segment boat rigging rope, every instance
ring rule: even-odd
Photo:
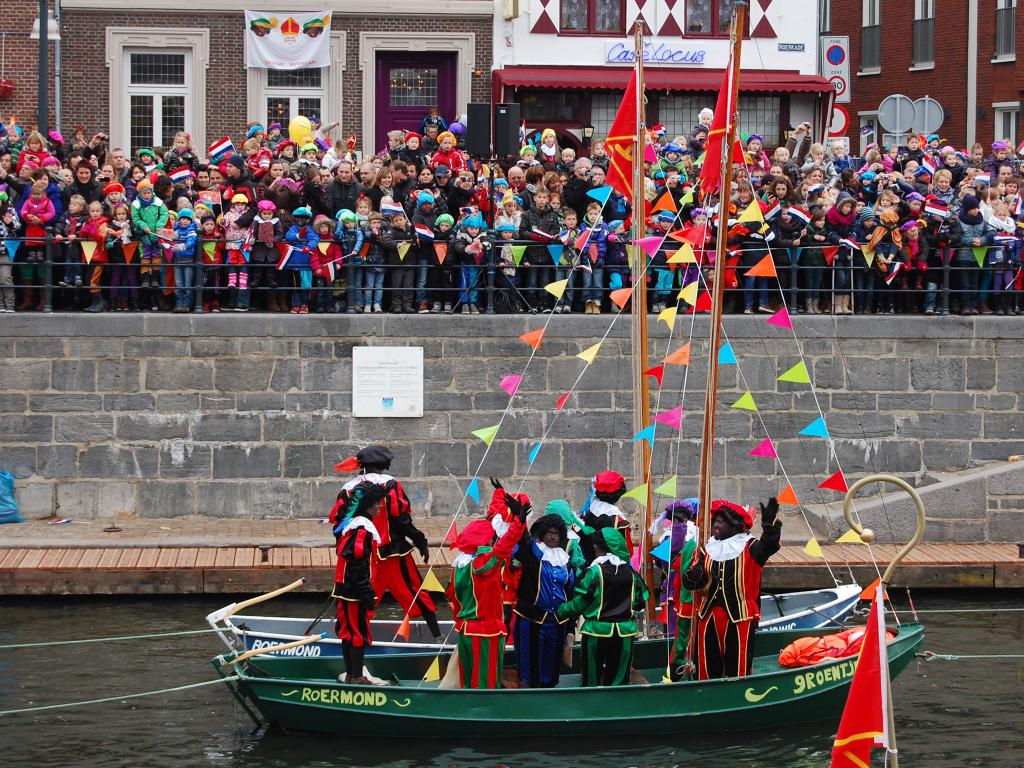
[[[1024,654],[940,654],[929,651],[925,651],[914,655],[927,662],[939,660],[942,661],[954,661],[984,659],[1024,659]]]
[[[120,701],[157,695],[178,692],[222,683],[239,679],[239,675],[232,675],[221,678],[168,688],[129,694],[120,695],[101,698],[56,704],[7,710],[0,710],[0,717],[11,715],[67,709],[82,706]]]
[[[183,636],[196,635],[217,632],[217,629],[202,629],[194,630],[122,636],[102,637],[30,643],[6,644],[0,646],[0,650],[5,650],[29,648],[39,648],[79,644],[100,643]]]

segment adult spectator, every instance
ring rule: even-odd
[[[562,192],[563,203],[577,211],[578,221],[583,221],[585,217],[587,206],[594,200],[586,194],[593,188],[591,180],[592,164],[588,158],[580,158],[574,165],[572,176]]]
[[[63,190],[63,208],[67,210],[67,204],[72,195],[80,195],[85,199],[86,205],[92,202],[100,202],[103,198],[102,186],[95,178],[95,174],[91,164],[81,161],[74,170],[74,181]]]

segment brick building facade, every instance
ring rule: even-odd
[[[291,4],[244,0],[226,0],[207,10],[197,7],[182,13],[180,4],[164,0],[147,0],[142,10],[127,11],[113,0],[62,0],[60,11],[60,125],[51,100],[50,124],[68,134],[81,122],[90,134],[100,130],[111,135],[111,144],[128,148],[167,145],[176,128],[188,130],[200,151],[225,134],[238,144],[248,120],[283,122],[297,114],[316,114],[324,122],[341,122],[333,137],[357,136],[363,152],[380,149],[384,130],[420,115],[433,100],[450,105],[449,119],[465,111],[467,102],[489,100],[493,5],[487,0],[443,0],[427,5],[409,0],[394,0],[374,13],[372,6],[352,0],[325,0],[301,5],[310,10],[325,8],[331,12],[331,67],[287,73],[245,68],[244,9],[274,12]],[[0,113],[16,113],[22,123],[34,124],[37,102],[37,42],[27,38],[37,11],[32,4],[13,6],[7,17],[7,77],[16,81],[13,97],[0,100]],[[389,109],[389,85],[409,91],[399,103],[416,105],[400,120]],[[51,43],[51,74],[55,49]]]
[[[979,142],[987,148],[995,139],[1007,139],[1015,146],[1022,139],[1020,114],[1024,84],[1024,25],[1020,24],[1015,0],[846,0],[831,2],[831,21],[823,24],[831,33],[849,35],[851,60],[851,102],[848,107],[855,150],[857,129],[876,125],[876,133],[860,135],[861,150],[868,142],[889,140],[877,126],[876,111],[883,98],[899,92],[914,101],[926,95],[940,102],[946,117],[937,133],[959,148]]]

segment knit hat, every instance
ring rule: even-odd
[[[961,200],[961,209],[965,211],[976,209],[980,207],[979,199],[975,195],[967,194]]]
[[[457,141],[455,135],[449,131],[444,131],[437,136],[437,143],[440,145],[446,137],[451,140],[454,145]]]
[[[244,169],[244,160],[242,156],[238,154],[233,154],[228,157],[226,162],[240,170]]]
[[[871,206],[865,206],[858,214],[858,221],[863,222],[867,220],[876,218],[876,214],[874,210]]]
[[[278,130],[278,131],[282,130],[282,124],[278,122],[271,122],[268,127],[268,132],[271,131]]]
[[[247,196],[241,193],[235,193],[231,198],[231,205],[238,203],[244,204],[248,204],[249,200]]]
[[[264,128],[261,124],[257,123],[250,127],[247,131],[246,136],[247,139],[253,138],[257,132],[265,132]]]
[[[272,211],[276,210],[276,205],[273,201],[266,199],[260,201],[257,205],[258,210],[263,211]]]
[[[136,191],[140,192],[146,189],[153,189],[153,183],[147,179],[142,179],[136,183]]]
[[[419,207],[425,204],[434,204],[435,200],[434,196],[428,191],[421,191],[417,197],[416,203],[417,207]]]
[[[865,171],[860,177],[862,182],[870,182],[874,181],[877,177],[877,173],[873,171]]]
[[[610,232],[613,232],[620,227],[624,226],[624,220],[613,220],[607,223],[608,228]]]
[[[438,216],[435,221],[436,225],[446,224],[454,226],[455,222],[454,218],[449,214],[445,213]]]
[[[41,163],[41,167],[45,168],[49,166],[55,166],[59,168],[61,165],[60,161],[56,156],[50,155],[43,159]]]
[[[321,224],[326,224],[333,229],[335,223],[330,218],[322,214],[319,214],[314,217],[313,224],[314,229],[318,229]]]
[[[557,136],[556,132],[550,128],[546,128],[542,130],[541,138],[542,140],[548,137],[548,136],[555,137]]]
[[[179,220],[187,218],[191,221],[194,221],[195,215],[193,211],[189,208],[184,208],[177,212]]]
[[[622,475],[617,472],[609,470],[596,475],[594,479],[594,487],[596,492],[608,493],[618,491],[625,487],[625,480]]]
[[[723,499],[718,499],[711,502],[711,511],[712,519],[719,514],[723,514],[732,522],[745,530],[749,530],[752,526],[754,521],[754,514],[752,509],[728,501]]]
[[[103,195],[108,196],[115,193],[119,193],[123,194],[125,190],[124,186],[119,182],[114,181],[106,184],[103,188]]]
[[[932,134],[927,137],[927,142],[929,143],[934,140],[942,141],[939,135],[937,134]]]
[[[312,218],[312,213],[309,207],[302,206],[297,208],[292,211],[292,216],[296,218],[304,217],[305,218]]]
[[[404,141],[407,142],[412,138],[419,140],[422,144],[422,136],[418,133],[414,131],[410,131],[405,134]]]
[[[60,132],[56,130],[50,130],[48,133],[48,138],[55,143],[60,144],[64,144],[65,140]]]

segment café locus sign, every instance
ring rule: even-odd
[[[644,42],[643,55],[643,62],[647,64],[667,66],[671,65],[682,66],[696,66],[705,64],[707,53],[706,49],[682,45],[677,42],[669,41],[648,40]],[[636,56],[632,42],[617,41],[605,43],[605,64],[634,64]]]

